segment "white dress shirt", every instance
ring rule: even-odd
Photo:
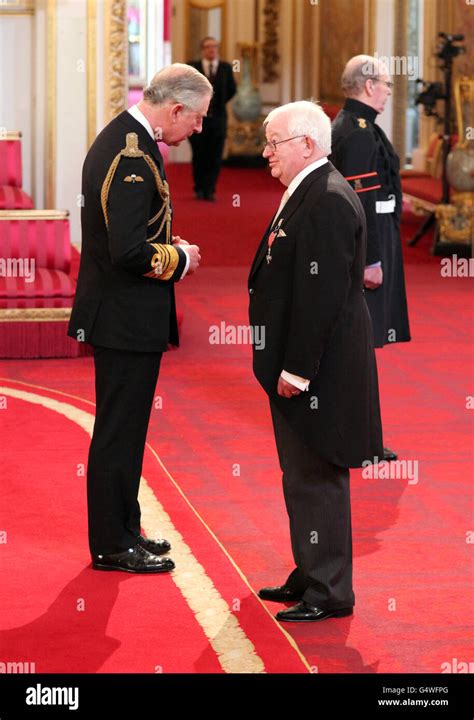
[[[217,59],[211,61],[203,58],[201,62],[202,62],[204,73],[208,79],[210,75],[211,68],[212,66],[212,70],[215,77],[215,74],[216,76],[219,60]]]
[[[137,105],[135,105],[128,109],[128,111],[147,131],[153,140],[155,142],[156,142],[154,130],[148,120],[140,110]],[[181,275],[180,279],[184,278],[189,268],[190,260],[188,253],[186,251],[185,247],[181,246],[180,245],[180,249],[185,253],[186,257],[186,263],[183,271]]]
[[[314,162],[307,166],[295,176],[288,186],[287,191],[290,198],[307,175],[328,162],[327,156]],[[310,381],[306,379],[283,370],[280,377],[302,391],[307,391],[309,387]]]

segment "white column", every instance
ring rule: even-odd
[[[374,54],[377,53],[379,57],[391,57],[394,53],[394,28],[395,6],[394,0],[376,0],[376,16],[374,46]],[[389,138],[392,136],[393,98],[391,95],[386,104],[384,112],[378,116],[377,121]]]
[[[80,207],[79,198],[81,191],[81,169],[87,150],[87,16],[87,3],[74,0],[57,0],[56,73],[56,162],[55,183],[56,191],[55,204],[58,209],[66,209],[70,211],[71,241],[78,242],[80,235]]]
[[[11,130],[18,130],[22,132],[23,176],[23,188],[28,194],[33,195],[33,167],[32,163],[34,94],[33,63],[34,54],[33,49],[33,38],[34,16],[30,14],[14,15],[0,14],[0,129]]]

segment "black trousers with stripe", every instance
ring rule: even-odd
[[[270,402],[276,444],[283,477],[284,496],[290,523],[290,534],[293,555],[296,567],[285,583],[295,591],[302,593],[305,601],[322,609],[339,609],[353,606],[355,601],[352,585],[352,545],[349,470],[332,464],[317,455],[305,445],[288,424],[286,419],[274,404]]]
[[[88,461],[87,484],[89,544],[92,555],[122,552],[135,545],[140,534],[140,511],[138,495],[148,425],[162,356],[161,352],[136,352],[98,347],[94,347],[96,406],[96,416]]]

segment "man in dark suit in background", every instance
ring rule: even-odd
[[[366,249],[366,227],[363,209],[355,192],[326,158],[332,148],[330,120],[316,103],[301,101],[272,110],[265,122],[267,142],[263,154],[268,160],[272,175],[288,188],[258,248],[249,276],[250,326],[265,326],[265,348],[253,347],[253,371],[269,397],[276,443],[283,476],[283,489],[290,522],[290,532],[295,568],[282,586],[262,588],[260,598],[282,602],[299,601],[296,605],[276,614],[281,621],[315,621],[352,614],[354,602],[352,583],[352,548],[349,467],[358,467],[382,453],[382,435],[372,328],[363,288]]]
[[[395,150],[382,129],[376,122],[377,115],[383,111],[393,86],[386,66],[377,58],[360,54],[350,59],[345,68],[342,77],[342,87],[348,98],[333,123],[333,146],[331,161],[354,188],[360,199],[366,215],[368,241],[364,277],[367,302],[373,323],[375,347],[380,348],[387,344],[410,341],[410,333],[400,232],[400,221],[402,209],[402,195],[400,177],[400,162]],[[384,448],[384,460],[396,460],[398,455],[388,448]]]
[[[71,337],[94,345],[96,415],[88,462],[87,487],[88,493],[89,542],[94,569],[147,573],[165,572],[174,569],[172,559],[159,557],[170,550],[167,540],[153,540],[142,537],[138,494],[147,430],[162,354],[170,344],[179,345],[173,284],[196,270],[200,261],[199,248],[171,234],[172,213],[169,191],[157,138],[169,145],[177,145],[194,132],[200,133],[213,90],[206,78],[188,65],[174,64],[158,72],[144,92],[143,100],[111,121],[98,136],[89,151],[83,167],[82,250],[77,288],[68,333]]]
[[[202,57],[200,61],[188,63],[207,77],[213,88],[214,92],[207,115],[204,119],[202,133],[189,137],[192,149],[192,163],[195,195],[198,199],[211,201],[215,200],[216,185],[221,165],[227,129],[227,117],[226,104],[236,93],[236,86],[231,65],[219,59],[219,44],[214,37],[205,37],[201,42]]]

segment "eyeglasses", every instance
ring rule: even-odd
[[[384,84],[391,90],[394,88],[394,83],[390,81],[386,81],[378,78],[373,78],[371,79],[375,82],[380,82]]]
[[[276,147],[280,144],[285,143],[291,140],[298,138],[306,137],[306,135],[298,135],[290,138],[279,141],[269,141],[264,144],[264,149],[269,149],[273,152],[276,152],[278,148]]]

